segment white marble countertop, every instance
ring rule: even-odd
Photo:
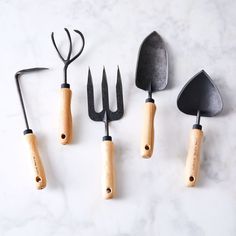
[[[235,70],[236,66],[236,2],[232,0],[216,1],[198,0],[162,1],[104,1],[80,0],[58,1],[0,0],[0,99],[0,142],[1,146],[0,157],[0,236],[22,235],[27,236],[99,235],[104,236],[177,236],[236,236],[236,156],[235,94],[236,88]],[[178,111],[176,104],[176,98],[183,85],[201,69],[205,69],[218,86],[224,101],[224,110],[220,116],[213,118],[202,118],[204,136],[200,183],[196,188],[185,188],[183,179],[189,132],[195,119]],[[166,43],[169,56],[169,84],[167,89],[154,95],[157,104],[155,149],[153,158],[149,160],[142,159],[139,154],[140,128],[142,107],[146,94],[135,87],[134,82],[138,49],[143,39],[154,30],[161,34]],[[101,158],[100,145],[104,130],[103,124],[94,122],[88,119],[86,89],[88,65],[92,69],[97,95],[99,91],[103,64],[106,67],[111,94],[115,92],[116,66],[120,66],[124,90],[125,114],[121,120],[111,123],[110,131],[116,146],[117,198],[109,201],[103,200],[101,193]],[[68,76],[73,92],[72,106],[75,137],[72,145],[63,146],[58,143],[58,93],[63,77],[62,69],[63,65],[52,46],[50,35],[53,30],[58,40],[66,39],[63,28],[82,30],[86,38],[86,47],[81,57],[69,67]],[[30,124],[37,137],[48,180],[48,187],[40,192],[36,190],[31,177],[29,161],[24,148],[23,135],[24,125],[14,79],[14,74],[17,70],[37,66],[51,67],[49,71],[25,76],[22,83]],[[111,95],[111,104],[116,103]]]

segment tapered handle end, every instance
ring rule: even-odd
[[[203,135],[203,131],[199,129],[192,129],[190,135],[190,139],[188,152],[186,162],[186,167],[185,180],[186,186],[190,187],[194,187],[196,185],[199,178],[200,161],[201,147]]]
[[[143,126],[141,140],[141,156],[144,158],[149,158],[151,157],[153,153],[154,139],[154,119],[156,110],[156,106],[155,103],[151,102],[146,102],[144,106],[143,122]]]
[[[32,161],[33,169],[34,181],[37,189],[42,189],[46,187],[46,182],[47,184],[45,173],[43,166],[38,149],[37,144],[36,136],[32,133],[29,133],[24,135],[27,147],[28,152],[30,157]]]
[[[114,158],[114,146],[112,141],[103,141],[102,144],[102,148],[103,164],[102,183],[102,187],[103,197],[106,199],[112,199],[115,195],[115,177]]]
[[[72,121],[71,106],[71,102],[72,92],[70,88],[61,88],[60,107],[60,135],[59,140],[60,138],[60,143],[64,145],[72,142]]]

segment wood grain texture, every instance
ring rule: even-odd
[[[110,199],[114,197],[115,193],[115,177],[114,158],[114,146],[112,141],[103,141],[102,144],[102,149],[103,163],[102,182],[102,189],[103,197],[106,199]]]
[[[147,102],[144,106],[143,123],[142,133],[141,140],[141,153],[142,157],[146,158],[150,158],[151,157],[153,153],[154,137],[154,119],[156,110],[156,106],[155,104],[151,102]]]
[[[46,187],[46,179],[45,172],[43,166],[38,149],[37,144],[36,136],[32,133],[31,133],[24,135],[24,137],[26,142],[27,150],[32,161],[33,170],[34,176],[34,181],[37,188],[38,189],[42,189]]]
[[[72,142],[72,121],[71,106],[71,102],[72,92],[70,88],[61,88],[60,101],[60,143],[64,145]]]
[[[191,187],[195,186],[197,182],[199,177],[200,159],[201,147],[203,135],[203,131],[198,129],[192,129],[190,135],[190,139],[189,146],[186,163],[185,182],[188,187]]]

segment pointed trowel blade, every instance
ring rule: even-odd
[[[165,89],[168,81],[168,61],[167,54],[164,43],[160,35],[155,31],[145,38],[140,48],[137,66],[136,77],[136,85],[137,87],[146,91],[153,92],[159,91]]]

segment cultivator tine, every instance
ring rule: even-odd
[[[64,64],[64,83],[67,84],[67,70],[69,65],[76,59],[80,56],[83,51],[85,44],[85,39],[82,33],[78,30],[74,30],[75,33],[79,34],[80,38],[81,38],[82,44],[80,50],[72,57],[73,46],[70,32],[69,31],[67,28],[64,28],[65,31],[67,35],[69,43],[69,48],[68,53],[66,57],[63,57],[55,41],[54,33],[52,31],[51,35],[51,39],[54,46],[59,56],[63,62]]]
[[[89,116],[92,120],[97,121],[103,121],[103,111],[99,112],[96,112],[95,110],[94,99],[94,95],[93,84],[91,72],[89,67],[88,74],[87,91],[88,106],[88,110]]]
[[[70,34],[67,28],[64,28],[64,30],[65,30],[69,40],[69,49],[68,53],[67,58],[66,60],[70,60],[71,55],[72,51],[72,42]]]

